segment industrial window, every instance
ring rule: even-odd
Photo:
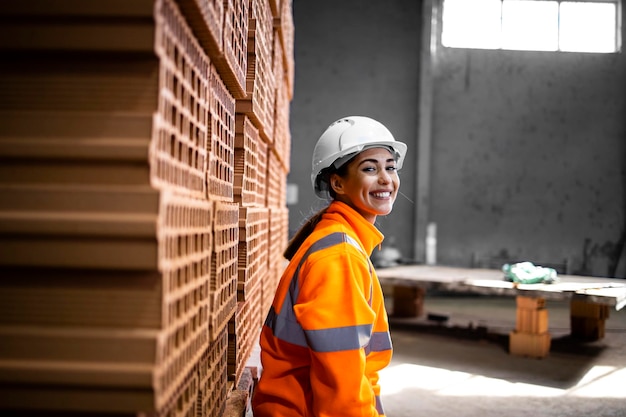
[[[556,1],[552,0],[443,0],[443,16],[442,45],[447,47],[491,49],[612,53],[621,50],[621,31],[619,7],[619,0]]]

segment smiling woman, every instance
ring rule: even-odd
[[[400,183],[397,173],[396,162],[391,149],[376,147],[366,149],[353,158],[352,162],[345,164],[347,173],[343,175],[335,172],[330,179],[334,191],[336,195],[335,200],[343,202],[350,206],[370,222],[374,223],[378,215],[386,215],[391,213]]]
[[[252,404],[255,417],[276,416],[292,417],[305,416],[384,416],[380,395],[379,373],[391,360],[392,346],[382,290],[370,258],[373,249],[382,242],[383,236],[374,224],[378,215],[386,215],[391,212],[400,184],[397,171],[402,165],[407,145],[397,141],[384,125],[368,117],[352,116],[340,119],[330,125],[318,140],[312,158],[312,185],[317,196],[331,200],[329,206],[312,217],[298,232],[289,244],[284,256],[291,261],[282,276],[260,337],[262,374],[256,387]]]

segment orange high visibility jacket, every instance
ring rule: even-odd
[[[383,236],[376,228],[348,205],[336,201],[331,204],[314,230],[297,252],[282,276],[260,337],[262,373],[254,393],[252,404],[254,417],[300,417],[385,416],[380,399],[379,371],[390,363],[392,347],[382,290],[369,258],[372,250],[382,242]]]

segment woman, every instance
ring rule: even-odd
[[[260,337],[262,374],[255,390],[252,406],[254,417],[278,416],[283,417],[307,416],[326,417],[357,416],[383,416],[378,372],[391,362],[392,348],[382,290],[369,258],[373,249],[381,244],[384,235],[374,226],[377,216],[391,213],[400,183],[397,171],[401,168],[407,145],[396,141],[388,129],[378,122],[367,117],[353,116],[341,119],[331,124],[318,140],[313,155],[311,180],[317,196],[331,199],[330,205],[307,221],[290,242],[284,254],[290,262],[281,279]]]

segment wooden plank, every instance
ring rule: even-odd
[[[554,300],[568,300],[575,297],[612,306],[618,311],[626,305],[626,281],[620,279],[567,275],[559,275],[559,282],[551,284],[521,284],[505,281],[502,271],[494,269],[467,268],[423,265],[403,265],[395,267],[377,269],[377,274],[382,284],[418,286],[427,289],[435,289],[467,293],[475,293],[488,295],[541,297]]]
[[[626,306],[626,292],[623,287],[618,286],[614,287],[592,288],[578,290],[573,298],[581,297],[582,298],[589,302],[605,304],[604,300],[608,297],[611,297],[615,299],[615,310],[620,310]]]

